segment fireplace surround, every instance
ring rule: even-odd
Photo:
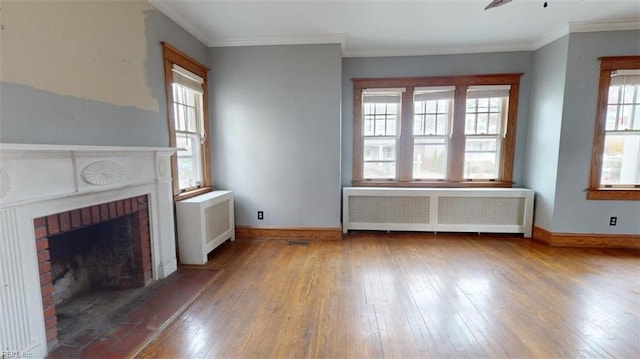
[[[149,268],[140,280],[145,281],[163,279],[177,269],[175,244],[172,193],[169,158],[175,149],[169,148],[83,146],[15,144],[0,144],[0,329],[0,349],[9,352],[29,353],[34,359],[47,356],[49,340],[55,340],[55,332],[50,313],[46,313],[48,296],[53,288],[47,285],[51,275],[47,274],[48,254],[44,249],[48,248],[47,238],[55,232],[91,220],[110,216],[112,208],[116,217],[134,213],[147,217],[148,226],[138,226],[138,230],[148,233],[148,248],[141,245],[135,250],[148,253],[146,264]],[[146,211],[132,210],[141,205],[147,207]]]

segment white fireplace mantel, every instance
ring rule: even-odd
[[[152,255],[152,268],[154,281],[165,277],[177,270],[175,245],[172,190],[169,157],[175,152],[175,148],[46,145],[36,144],[0,144],[0,350],[12,353],[30,353],[35,359],[47,355],[47,348],[33,219],[48,215],[146,194],[149,200],[149,214]]]

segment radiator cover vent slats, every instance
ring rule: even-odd
[[[372,223],[429,223],[429,213],[430,197],[392,197],[359,196],[353,197],[349,203],[349,222]]]
[[[438,223],[445,224],[475,224],[498,225],[523,225],[525,206],[525,198],[501,197],[440,197],[438,205],[439,210],[438,215]]]
[[[343,233],[353,230],[420,231],[449,232],[522,233],[529,238],[532,232],[534,191],[528,189],[504,188],[413,188],[354,187],[343,189]]]
[[[205,223],[207,243],[209,244],[226,232],[230,230],[230,214],[229,209],[230,203],[229,199],[214,205],[205,209]]]

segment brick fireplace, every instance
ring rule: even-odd
[[[119,249],[103,258],[95,254],[105,247],[89,249],[94,252],[83,263],[103,262],[111,276],[98,281],[110,286],[134,286],[165,278],[177,269],[171,175],[169,157],[175,152],[174,148],[21,144],[0,144],[0,329],[0,348],[10,352],[26,353],[33,358],[44,358],[60,336],[56,330],[62,323],[57,323],[54,293],[57,289],[53,281],[65,275],[64,270],[52,269],[52,253],[56,256],[59,238],[65,238],[70,232],[73,241],[84,236],[89,239],[99,232],[113,232]],[[96,226],[111,225],[107,222],[114,222],[115,230],[95,230]],[[95,242],[108,243],[109,239],[99,238]],[[121,261],[114,258],[123,253],[126,258]],[[76,234],[87,229],[89,234]],[[83,248],[84,244],[70,246]]]
[[[57,345],[57,328],[56,305],[61,302],[61,298],[56,298],[54,288],[57,278],[55,268],[52,268],[53,258],[50,249],[54,241],[62,242],[61,236],[100,224],[105,225],[116,219],[123,219],[130,231],[130,243],[128,255],[125,250],[125,258],[107,258],[111,263],[109,268],[100,268],[106,272],[116,272],[109,278],[101,280],[108,283],[97,286],[108,287],[125,288],[143,286],[151,281],[152,277],[150,232],[149,231],[148,202],[147,195],[139,196],[59,213],[34,219],[34,226],[42,299],[47,341],[50,349]],[[120,267],[131,267],[123,271]],[[90,238],[84,239],[90,241]]]

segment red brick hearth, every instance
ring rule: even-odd
[[[142,286],[150,282],[152,277],[151,254],[147,195],[145,195],[64,212],[34,219],[36,243],[39,267],[42,297],[47,340],[49,349],[57,345],[57,324],[52,270],[49,249],[49,237],[125,216],[130,216],[135,285]]]

